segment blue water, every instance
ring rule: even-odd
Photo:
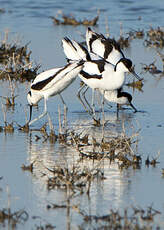
[[[131,110],[126,110],[121,113],[118,121],[115,112],[115,106],[109,111],[105,113],[106,119],[110,120],[106,130],[107,134],[111,133],[115,135],[121,132],[123,123],[125,125],[127,134],[139,131],[138,153],[143,157],[142,168],[138,170],[129,169],[120,171],[117,165],[104,161],[104,168],[106,179],[103,183],[93,183],[90,200],[85,195],[74,198],[72,204],[80,204],[80,208],[88,213],[100,215],[107,214],[110,208],[122,209],[134,205],[138,205],[145,208],[151,205],[162,213],[159,217],[159,222],[163,227],[164,207],[163,193],[164,189],[164,182],[161,171],[164,166],[163,146],[164,128],[163,116],[164,112],[163,101],[164,79],[158,75],[154,76],[148,73],[142,73],[142,63],[149,64],[156,60],[157,66],[162,70],[162,64],[155,49],[143,47],[143,40],[135,40],[131,42],[130,48],[124,50],[125,55],[132,59],[137,73],[145,79],[144,83],[143,92],[133,91],[129,88],[125,88],[133,95],[133,104],[140,110],[145,112],[133,114]],[[35,1],[21,0],[1,1],[0,8],[4,8],[5,12],[0,14],[0,38],[4,39],[4,30],[9,30],[9,41],[18,40],[22,45],[30,41],[29,48],[32,52],[32,61],[41,64],[39,71],[54,67],[64,66],[66,62],[61,45],[61,40],[65,35],[78,41],[82,41],[86,30],[85,26],[74,27],[70,26],[55,26],[49,16],[56,16],[60,18],[60,12],[69,15],[73,15],[79,20],[95,18],[99,9],[100,17],[97,26],[92,30],[106,34],[106,25],[108,24],[111,37],[119,38],[120,34],[120,27],[122,26],[124,37],[131,30],[142,29],[146,32],[150,27],[164,26],[163,18],[164,2],[160,0],[138,1],[120,1],[116,0],[110,1],[61,1],[51,1],[39,0]],[[13,211],[21,209],[25,209],[29,214],[29,220],[23,227],[20,223],[17,229],[35,229],[37,224],[51,223],[58,229],[77,229],[82,222],[82,218],[74,211],[68,216],[65,209],[47,210],[46,205],[50,203],[62,204],[67,198],[66,193],[56,190],[51,192],[47,191],[45,179],[42,175],[46,167],[52,166],[55,162],[75,161],[77,155],[76,151],[58,144],[52,144],[43,141],[42,135],[36,131],[28,134],[19,131],[16,122],[23,125],[25,121],[25,113],[28,118],[28,109],[26,97],[31,83],[18,83],[14,83],[16,97],[16,105],[14,110],[7,110],[6,117],[9,122],[14,121],[15,132],[11,134],[0,133],[0,174],[3,178],[0,182],[1,193],[0,207],[7,207],[10,199],[10,206]],[[94,130],[91,119],[85,112],[76,95],[79,87],[79,78],[63,93],[68,109],[68,124],[76,130],[90,133],[97,138],[101,138],[101,130]],[[56,132],[58,132],[58,105],[62,107],[59,97],[49,99],[48,108],[52,117]],[[158,159],[160,163],[155,167],[146,168],[144,162],[148,155],[151,159],[156,157],[160,153]],[[21,164],[29,164],[37,159],[33,175],[29,172],[22,172]],[[0,89],[0,95],[10,96],[9,82],[1,82]],[[39,109],[34,109],[33,117],[43,111],[43,102],[39,102]],[[41,127],[46,120],[46,118],[33,124],[33,128]],[[84,161],[83,165],[90,167],[96,166],[96,162]],[[3,125],[4,116],[0,105],[0,125]],[[35,142],[35,135],[39,135],[42,139]],[[35,220],[31,217],[39,215],[40,219]],[[9,229],[7,225],[2,229]],[[72,226],[68,225],[70,219]],[[127,81],[130,81],[130,76],[128,76]]]

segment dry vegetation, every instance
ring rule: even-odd
[[[9,40],[9,32],[5,30],[3,37],[5,37],[1,40],[0,49],[0,79],[4,80],[9,78],[22,82],[26,81],[30,81],[36,77],[37,72],[40,67],[40,65],[34,65],[34,64],[31,60],[31,51],[29,51],[28,47],[29,43],[24,45],[19,45],[19,41],[11,42]]]
[[[152,222],[154,221],[154,217],[157,215],[161,214],[160,212],[151,207],[149,207],[145,210],[141,208],[136,207],[132,207],[131,213],[129,215],[128,209],[124,209],[123,213],[119,212],[121,211],[111,209],[108,214],[100,216],[94,215],[88,215],[83,211],[77,209],[78,213],[83,217],[83,223],[80,228],[81,230],[85,229],[91,225],[94,226],[94,229],[109,229],[113,230],[117,229],[122,230],[124,229],[129,230],[152,230],[152,226],[153,226]],[[158,224],[156,224],[156,229],[159,229]]]
[[[89,26],[93,26],[97,25],[97,23],[99,19],[99,15],[98,15],[92,19],[90,20],[87,19],[81,20],[76,19],[74,16],[70,15],[71,16],[66,16],[65,14],[61,13],[61,18],[63,19],[56,18],[59,16],[53,17],[50,18],[53,20],[54,25],[70,25],[75,26],[82,25]]]
[[[46,183],[47,191],[58,189],[65,192],[69,191],[70,199],[78,194],[86,194],[90,196],[91,187],[95,180],[105,180],[104,170],[100,166],[104,160],[109,162],[109,164],[118,163],[119,170],[125,170],[130,167],[134,169],[140,169],[142,164],[142,157],[137,151],[139,130],[128,137],[123,127],[122,133],[115,137],[106,137],[102,134],[103,138],[93,138],[90,133],[80,133],[75,130],[70,128],[67,124],[66,113],[64,116],[64,121],[61,123],[61,116],[59,111],[59,130],[58,135],[51,125],[49,134],[46,124],[36,131],[40,132],[35,137],[35,142],[49,142],[55,145],[56,142],[72,149],[78,154],[78,159],[73,165],[60,165],[55,163],[51,168],[45,166],[47,173],[43,172],[43,177],[47,178]],[[89,226],[96,226],[95,229],[122,229],[149,230],[153,228],[155,216],[161,213],[151,207],[144,209],[136,207],[132,207],[130,214],[126,208],[121,214],[119,210],[111,210],[105,215],[100,216],[94,215],[89,215],[77,205],[59,204],[51,204],[46,206],[48,210],[61,208],[65,209],[70,208],[82,217],[83,222],[78,229],[85,229]],[[39,67],[38,65],[34,67],[30,59],[31,51],[28,51],[28,44],[19,47],[16,43],[12,44],[8,42],[8,33],[5,33],[4,38],[1,42],[0,51],[0,65],[1,69],[0,75],[0,79],[9,80],[11,92],[11,97],[3,97],[6,101],[6,106],[14,106],[16,96],[11,83],[13,79],[22,82],[29,81],[35,77]],[[146,37],[144,44],[151,47],[163,47],[164,31],[160,28],[154,29],[150,28],[146,33],[142,30],[134,31],[129,32],[129,36],[125,38],[121,35],[119,41],[122,47],[128,47],[132,39],[138,39]],[[24,210],[13,212],[9,209],[0,209],[0,224],[6,225],[6,222],[11,225],[14,230],[19,223],[23,223],[28,220],[29,216]],[[92,25],[88,23],[97,23],[98,18],[91,20],[77,21],[76,18],[63,16],[63,21],[53,18],[54,22],[58,25],[63,24],[80,25],[78,24]],[[0,132],[10,133],[14,132],[14,127],[13,122],[9,123],[6,118],[6,111],[3,105],[2,110],[4,118],[4,126],[0,128]],[[158,70],[154,62],[148,65],[143,64],[143,69],[154,74],[164,72],[164,70]],[[22,165],[22,170],[34,173],[37,160],[28,165]],[[151,166],[155,167],[158,162],[156,158],[150,160],[148,156],[145,162],[145,166]],[[95,166],[90,168],[86,166],[81,167],[84,160],[91,162],[98,162]],[[142,90],[142,82],[136,82],[134,83],[129,83],[128,86]],[[56,227],[49,224],[39,225],[35,229],[53,229]],[[30,129],[28,125],[22,126],[18,125],[21,130],[31,134],[34,130]],[[163,64],[164,56],[159,51],[158,54],[161,58]],[[164,169],[162,169],[162,175],[164,175]],[[160,229],[157,225],[156,229]]]
[[[5,208],[0,210],[0,226],[2,225],[3,227],[8,226],[9,229],[16,229],[18,224],[19,225],[22,224],[22,225],[27,221],[29,217],[28,213],[24,210],[20,210],[18,211],[12,212],[10,208]]]
[[[94,169],[90,169],[87,167],[81,167],[81,165],[76,163],[76,164],[71,167],[69,166],[65,167],[61,167],[61,165],[54,166],[53,169],[47,169],[51,172],[52,176],[48,178],[47,183],[47,189],[50,190],[57,188],[63,190],[68,190],[73,194],[81,193],[80,194],[84,193],[90,194],[90,190],[91,184],[94,179],[104,179],[103,172],[102,172],[96,167],[92,168]]]

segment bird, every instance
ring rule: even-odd
[[[85,59],[84,64],[82,69],[78,74],[81,79],[85,84],[91,88],[92,88],[92,113],[95,114],[94,105],[94,91],[95,89],[99,89],[103,91],[114,90],[120,89],[123,85],[125,81],[125,73],[128,72],[132,73],[138,80],[142,80],[141,79],[134,71],[131,60],[124,57],[119,60],[115,65],[103,59],[93,60],[91,59],[90,54],[86,49],[81,48],[82,45],[75,41],[68,38],[63,38],[62,41],[63,48],[65,53],[66,57],[72,60],[73,61],[77,61],[77,59],[81,60]],[[71,58],[71,54],[73,53],[74,55],[72,59]],[[85,58],[82,57],[84,56]]]
[[[96,89],[101,89],[103,96],[106,91],[114,91],[119,89],[124,85],[125,79],[125,73],[128,72],[132,73],[138,80],[141,80],[139,76],[135,73],[132,67],[132,63],[130,59],[121,58],[115,66],[109,63],[104,62],[104,60],[91,61],[85,62],[82,70],[80,71],[79,76],[85,84],[87,84],[91,89],[92,87],[92,102],[93,114],[95,113],[94,108],[94,90]],[[102,99],[102,106],[104,103],[104,99]]]
[[[105,38],[104,35],[93,32],[89,26],[86,32],[86,40],[87,48],[84,47],[84,46],[77,42],[66,37],[62,40],[62,45],[65,53],[67,53],[67,61],[70,62],[76,61],[80,59],[89,61],[91,60],[95,60],[104,59],[105,61],[115,65],[121,58],[125,58],[125,56],[122,51],[119,44],[115,39]]]
[[[120,45],[115,39],[107,38],[102,34],[100,32],[100,34],[94,31],[89,27],[88,27],[86,31],[86,41],[87,47],[91,57],[93,56],[95,59],[95,57],[98,59],[103,59],[108,62],[114,65],[116,65],[118,61],[122,58],[125,58],[125,56],[123,52],[120,47]],[[81,92],[84,88],[84,86],[79,89],[78,96],[81,97],[80,94]],[[83,97],[84,97],[86,92],[88,89],[88,88],[83,91]]]
[[[120,45],[115,39],[107,38],[102,34],[97,33],[90,29],[92,28],[88,27],[86,31],[86,42],[89,53],[92,54],[97,55],[97,57],[102,58],[111,63],[115,65],[121,58],[125,58],[125,56],[123,52],[120,47]]]
[[[65,53],[67,53],[67,61],[70,62],[76,61],[80,59],[89,61],[91,60],[95,60],[104,59],[105,61],[115,65],[121,58],[125,58],[125,56],[122,51],[119,44],[115,39],[105,38],[105,36],[92,31],[90,27],[89,26],[86,32],[86,40],[87,48],[84,47],[84,46],[77,42],[66,37],[62,40],[62,45]]]
[[[63,67],[50,69],[40,73],[34,80],[31,85],[30,90],[27,95],[27,100],[30,107],[30,114],[29,118],[28,125],[30,125],[43,117],[47,114],[47,102],[48,98],[57,95],[59,95],[64,105],[65,105],[64,101],[60,93],[68,87],[75,79],[80,71],[82,70],[83,66],[83,61],[77,61],[79,62],[70,63],[66,65]],[[44,112],[39,116],[31,121],[32,113],[32,106],[37,105],[38,103],[43,97],[44,99]]]
[[[98,57],[93,54],[93,56],[91,57],[92,54],[89,53],[87,49],[88,48],[86,48],[82,45],[74,40],[69,39],[68,37],[64,37],[62,40],[62,46],[67,59],[67,62],[70,63],[81,60],[88,61],[99,59],[99,57]],[[93,57],[94,55],[95,57],[95,58]]]
[[[137,110],[132,103],[132,95],[130,93],[122,91],[123,89],[121,88],[116,90],[110,91],[105,91],[104,94],[104,99],[108,101],[108,102],[112,102],[117,103],[117,113],[119,109],[120,104],[121,105],[129,105],[133,108],[134,112],[137,112]],[[101,91],[100,89],[100,93],[102,93]]]
[[[92,60],[99,59],[103,59],[108,62],[112,64],[116,65],[118,61],[122,58],[125,58],[125,56],[123,52],[120,47],[120,45],[115,39],[107,38],[102,34],[97,33],[90,29],[92,28],[88,27],[86,31],[86,42],[88,51]],[[88,87],[85,89],[86,84],[79,88],[78,95],[78,96],[83,105],[83,103],[81,99],[81,92],[85,100],[85,94],[89,87]]]

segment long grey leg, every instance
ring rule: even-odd
[[[80,99],[81,98],[80,93],[81,95],[81,91],[86,87],[86,84],[83,84],[79,89],[77,95]]]
[[[137,112],[138,111],[130,101],[129,105],[134,109],[134,112]]]
[[[120,106],[121,105],[117,104],[117,110],[116,112],[117,116],[117,120],[119,117],[119,112]]]
[[[104,95],[105,91],[103,91],[102,98],[102,112],[103,124],[105,124],[105,119],[104,106]]]
[[[96,90],[92,89],[92,105],[91,103],[92,108],[93,116],[95,116],[95,104],[94,103],[95,91]]]
[[[48,122],[49,126],[51,132],[54,132],[54,128],[49,114],[47,111]]]
[[[88,109],[87,113],[88,111],[91,116],[93,112],[93,111],[91,106],[87,99],[86,98],[85,94],[86,92],[89,88],[88,86],[86,89],[82,94],[86,104],[88,107],[87,111]]]
[[[67,106],[61,94],[59,94],[61,100],[64,106],[67,108]]]
[[[83,101],[81,96],[80,94],[82,90],[83,89],[85,89],[83,88],[87,86],[85,85],[83,85],[78,92],[78,93],[77,95],[84,108],[89,114],[93,116],[93,119],[95,119],[95,106],[94,102],[95,92],[93,88],[92,91],[92,101],[90,106],[90,104],[86,98],[85,95],[86,91],[89,89],[88,85],[84,92],[82,92],[83,97],[84,101]],[[85,104],[84,102],[85,100]]]
[[[89,112],[87,113],[92,114],[90,105],[89,104],[85,96],[85,94],[89,87],[84,84],[81,88],[80,86],[80,89],[78,91],[77,96],[80,101],[80,102],[84,108],[86,112]],[[87,103],[85,104],[84,102],[84,100],[83,102],[81,95],[81,91],[86,87],[86,89],[84,90],[86,91],[82,92],[82,96],[83,95],[85,102]],[[87,106],[85,105],[88,104],[87,105]],[[88,106],[88,109],[87,107]]]

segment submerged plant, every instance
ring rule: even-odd
[[[59,188],[63,190],[69,190],[73,192],[74,193],[78,192],[83,193],[86,189],[86,193],[89,194],[90,190],[91,183],[95,178],[99,177],[102,179],[104,179],[103,174],[100,170],[96,168],[90,169],[87,167],[80,167],[82,166],[76,164],[71,167],[63,167],[59,165],[55,165],[52,169],[48,169],[52,174],[52,176],[48,178],[47,182],[47,186],[48,190],[51,190],[55,188]]]
[[[132,207],[132,211],[131,209],[130,213],[128,209],[124,209],[123,212],[119,212],[121,211],[119,210],[110,209],[109,211],[110,212],[105,215],[88,215],[83,211],[78,208],[74,209],[83,217],[83,222],[80,227],[81,230],[85,229],[89,226],[94,226],[94,229],[109,229],[113,230],[117,229],[122,230],[126,229],[133,230],[145,230],[160,229],[160,228],[157,223],[155,224],[154,222],[155,216],[160,214],[162,213],[157,210],[156,210],[151,206],[145,209],[136,207]],[[157,228],[152,228],[155,227]]]

